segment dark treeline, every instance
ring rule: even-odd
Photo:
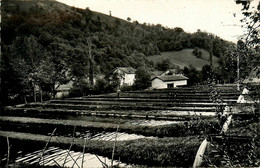
[[[230,46],[235,46],[232,43],[225,41],[214,35],[199,30],[194,33],[187,33],[181,28],[170,29],[159,25],[141,24],[136,21],[130,22],[128,17],[128,21],[95,12],[88,9],[81,9],[70,7],[55,1],[28,1],[24,2],[2,1],[2,19],[1,28],[2,48],[1,71],[2,93],[1,97],[5,98],[28,93],[36,86],[40,86],[43,91],[50,92],[54,92],[56,86],[72,80],[78,84],[91,73],[105,75],[112,71],[115,67],[130,66],[134,68],[142,67],[146,67],[151,70],[157,67],[153,62],[148,60],[147,56],[160,54],[160,52],[181,50],[185,48],[201,48],[206,50],[211,54],[220,58],[220,65],[225,65],[218,68],[218,74],[228,73],[229,79],[220,78],[221,80],[234,81],[235,67],[229,63],[229,56]],[[193,69],[189,68],[184,71],[187,73],[193,73]]]

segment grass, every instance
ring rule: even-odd
[[[182,69],[186,66],[193,65],[197,70],[201,70],[203,66],[208,64],[209,66],[209,53],[203,49],[201,49],[202,53],[202,58],[198,58],[192,54],[193,49],[184,49],[180,51],[162,52],[161,55],[162,56],[156,55],[148,57],[148,59],[152,60],[155,64],[165,58],[168,58],[173,64],[178,66]],[[214,67],[218,66],[217,60],[219,59],[213,55],[213,65]]]

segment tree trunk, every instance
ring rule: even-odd
[[[52,99],[56,98],[55,97],[56,92],[55,85],[54,83],[52,86]]]
[[[90,39],[86,40],[88,41],[89,53],[89,74],[90,86],[93,87],[94,83],[94,64],[93,63],[94,59],[92,54],[91,45],[92,47],[91,40]]]
[[[34,85],[34,91],[33,89],[34,95],[34,102],[36,102],[37,101],[36,96],[36,90]]]
[[[42,103],[43,100],[42,89],[40,89],[40,100]]]
[[[24,101],[26,105],[27,104],[26,95],[22,96],[24,97]]]

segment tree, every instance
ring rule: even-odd
[[[255,48],[258,46],[259,48],[260,38],[259,40],[260,32],[260,2],[258,2],[257,6],[253,7],[251,5],[251,1],[241,1],[237,0],[236,2],[237,4],[241,4],[243,5],[242,12],[243,16],[244,14],[244,18],[240,21],[243,23],[245,23],[245,27],[247,30],[246,36],[243,38],[245,42],[245,45],[248,45],[246,46]],[[254,9],[256,10],[253,10]]]
[[[113,92],[113,90],[109,90],[112,88],[109,88],[109,82],[104,79],[97,79],[96,84],[95,82],[94,88],[93,90],[94,94],[105,94],[103,93]]]
[[[141,67],[137,68],[135,77],[134,88],[138,90],[141,89],[146,89],[151,86],[150,76],[149,71],[147,68],[148,67]]]
[[[204,65],[202,68],[201,72],[202,76],[202,80],[205,81],[210,81],[208,82],[212,81],[213,75],[213,71],[210,65]]]
[[[202,58],[202,51],[197,47],[195,47],[192,53],[194,54],[192,55],[194,55],[198,58]]]
[[[1,77],[0,98],[0,103],[1,107],[7,105],[11,105],[15,104],[24,103],[24,95],[25,88],[23,87],[21,79],[20,80],[19,76],[12,66],[10,62],[10,58],[7,53],[10,53],[6,46],[3,48],[2,49],[2,57],[0,61],[1,65],[0,69],[1,69],[0,73]]]
[[[170,58],[163,58],[161,61],[156,64],[156,67],[158,70],[165,71],[171,68],[172,65],[170,60],[168,59]]]
[[[109,78],[108,80],[110,84],[109,83],[108,90],[110,90],[111,92],[115,92],[119,89],[120,85],[120,80],[121,76],[120,74],[115,72],[116,73],[111,74],[113,75],[108,77]]]
[[[233,83],[235,81],[236,77],[237,67],[236,56],[236,49],[235,45],[231,45],[228,50],[224,53],[223,57],[219,59],[218,63],[219,63],[221,70],[220,69],[222,76],[224,84],[225,83]]]
[[[180,41],[176,41],[174,44],[174,49],[177,51],[179,51],[183,49],[183,46],[181,42]]]
[[[188,84],[191,85],[193,85],[199,83],[201,81],[199,73],[192,65],[188,65],[190,66],[188,67],[185,66],[183,72],[184,75],[189,78],[188,80]]]
[[[193,55],[197,56],[198,54],[199,48],[197,47],[195,47],[193,51],[192,50]]]
[[[44,60],[47,56],[47,52],[38,41],[36,37],[32,35],[28,36],[30,37],[18,37],[14,43],[8,47],[10,52],[9,57],[10,55],[10,63],[12,67],[12,68],[18,76],[21,82],[20,84],[23,86],[22,92],[21,92],[17,94],[22,94],[24,97],[25,102],[26,102],[26,98],[25,96],[33,92],[34,97],[34,101],[36,101],[36,90],[38,86],[41,93],[41,85],[45,71],[42,69],[43,63],[44,65]]]

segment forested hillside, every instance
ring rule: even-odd
[[[199,30],[195,33],[187,33],[181,28],[167,28],[160,25],[141,24],[136,21],[124,20],[114,17],[91,11],[90,9],[82,9],[74,8],[52,0],[36,1],[8,1],[2,1],[2,21],[1,25],[2,49],[1,69],[2,91],[4,96],[13,96],[27,93],[31,91],[34,86],[39,86],[44,90],[55,90],[55,84],[62,84],[74,79],[76,83],[87,77],[92,73],[106,75],[116,67],[129,66],[136,68],[143,66],[147,67],[151,70],[158,67],[146,57],[153,55],[158,55],[162,52],[173,51],[179,51],[186,48],[199,48],[208,51],[210,55],[218,57],[222,63],[229,59],[225,56],[231,43],[223,40],[216,36]]]
[[[212,54],[218,57],[224,54],[228,43],[213,35],[199,31],[193,34],[187,33],[180,28],[169,29],[158,25],[140,24],[136,21],[130,22],[91,11],[91,10],[76,9],[53,1],[13,2],[3,2],[3,19],[2,40],[5,46],[12,44],[12,50],[17,50],[27,52],[32,47],[39,46],[39,53],[43,53],[47,51],[54,55],[55,49],[58,53],[60,49],[65,54],[72,58],[76,55],[79,57],[87,57],[88,48],[87,39],[91,38],[94,59],[96,64],[99,68],[95,70],[101,73],[106,73],[118,66],[132,66],[136,68],[144,64],[150,64],[145,57],[151,55],[155,55],[165,51],[177,51],[186,48],[192,48],[196,47],[203,48],[209,51],[212,47]],[[78,54],[74,54],[77,50]]]

